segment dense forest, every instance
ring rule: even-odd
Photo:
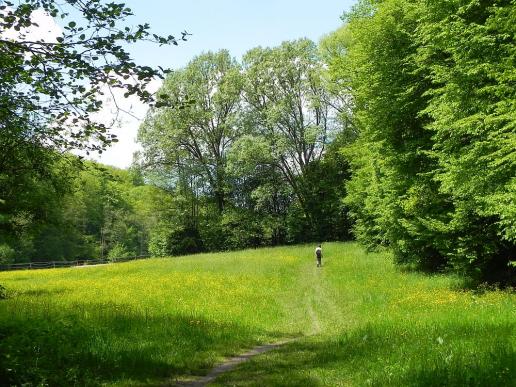
[[[476,278],[515,281],[516,225],[516,11],[516,2],[512,0],[400,1],[360,2],[352,13],[345,16],[346,26],[332,36],[331,47],[345,46],[345,55],[339,56],[330,66],[334,75],[353,94],[353,119],[360,132],[360,138],[344,151],[351,165],[352,175],[345,200],[355,221],[354,231],[358,239],[370,246],[387,245],[393,250],[398,261],[433,270],[447,267]]]
[[[515,280],[516,227],[516,1],[512,0],[411,0],[360,0],[351,12],[342,15],[343,27],[325,36],[318,44],[306,39],[285,42],[278,47],[256,47],[237,60],[226,50],[201,54],[183,68],[165,74],[130,62],[116,40],[133,41],[151,36],[146,26],[89,41],[73,21],[68,25],[69,33],[45,53],[23,44],[0,39],[0,129],[0,263],[27,261],[129,256],[148,254],[159,256],[304,242],[357,239],[371,249],[386,247],[393,251],[398,262],[427,270],[451,269],[474,279],[511,282]],[[127,171],[80,160],[62,150],[103,151],[113,140],[108,129],[91,122],[89,112],[99,110],[95,87],[108,83],[153,104],[138,132],[142,150]],[[89,24],[101,23],[108,31],[131,10],[111,4],[99,10],[100,0],[91,3]],[[34,5],[0,16],[3,29],[30,24],[27,18],[34,7],[49,7],[51,14],[61,12],[49,2],[28,2]],[[143,88],[119,80],[136,71],[143,84],[160,75],[165,79],[154,100]],[[108,50],[115,60],[101,66],[68,49],[73,45],[99,51]],[[60,83],[72,94],[86,96],[64,101],[53,85]],[[159,43],[177,43],[174,37],[153,37]],[[94,87],[87,89],[74,78],[88,79]],[[73,128],[65,132],[56,128],[72,124]],[[62,64],[72,73],[63,76]]]
[[[271,49],[253,48],[240,64],[225,51],[204,54],[192,60],[187,67],[169,74],[159,92],[156,104],[141,127],[139,135],[143,150],[129,170],[120,170],[91,162],[81,162],[72,155],[63,156],[49,149],[41,149],[46,155],[44,175],[34,179],[34,170],[10,175],[14,180],[4,187],[23,187],[12,200],[3,202],[2,262],[100,258],[116,258],[149,254],[159,256],[313,241],[346,239],[350,237],[350,224],[342,199],[350,168],[340,150],[348,135],[337,117],[346,107],[339,96],[328,93],[322,59],[314,42],[304,39]]]

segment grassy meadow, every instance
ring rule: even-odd
[[[461,289],[460,280],[447,276],[429,276],[401,271],[392,264],[390,253],[366,253],[355,243],[329,243],[324,246],[323,268],[315,268],[312,246],[294,246],[161,259],[153,259],[103,266],[0,273],[0,283],[8,289],[9,299],[0,301],[0,378],[7,385],[148,385],[169,384],[205,373],[224,358],[259,344],[294,336],[298,339],[273,352],[261,355],[219,378],[217,385],[329,385],[435,385],[508,386],[516,384],[516,296],[506,291],[473,292]]]

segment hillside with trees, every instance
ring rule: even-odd
[[[118,4],[104,5],[99,0],[86,3],[65,2],[86,18],[67,22],[63,36],[51,43],[1,38],[1,77],[0,234],[0,261],[5,262],[151,254],[161,256],[252,247],[356,238],[370,249],[388,247],[399,263],[430,271],[451,270],[481,281],[514,282],[516,242],[515,43],[515,1],[384,1],[361,0],[343,18],[343,27],[323,38],[318,45],[308,39],[287,41],[276,47],[254,47],[238,59],[225,50],[204,53],[192,59],[186,66],[169,73],[135,64],[119,44],[151,39],[159,44],[178,43],[172,35],[166,38],[150,34],[148,24],[132,29],[123,24],[132,11]],[[105,84],[126,90],[126,95],[135,94],[152,105],[138,133],[142,149],[128,172],[83,161],[65,152],[75,149],[101,152],[117,139],[91,117],[102,107],[99,94]],[[8,5],[0,17],[3,29],[20,31],[31,26],[30,12],[41,7],[53,16],[71,17],[53,2],[29,1],[23,6]],[[158,76],[165,80],[155,97],[146,90],[146,84]]]

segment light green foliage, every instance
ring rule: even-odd
[[[462,0],[448,1],[392,1],[372,2],[364,0],[346,17],[347,25],[326,40],[330,73],[351,90],[354,106],[353,119],[360,133],[358,140],[344,150],[353,170],[346,200],[356,221],[355,234],[369,246],[384,244],[393,247],[396,259],[434,269],[447,265],[480,279],[510,281],[512,275],[506,264],[515,251],[514,224],[515,202],[514,179],[516,168],[514,147],[515,125],[514,73],[515,65],[514,18],[516,6],[513,0],[491,2]]]
[[[167,256],[170,252],[172,247],[170,241],[169,243],[170,236],[172,232],[169,228],[165,226],[161,226],[153,232],[149,241],[149,252],[152,256],[159,257]]]
[[[334,142],[341,128],[337,120],[339,105],[337,96],[328,92],[323,67],[316,44],[306,39],[284,43],[276,48],[257,48],[250,50],[239,65],[226,51],[203,54],[195,58],[184,68],[170,74],[158,93],[159,101],[140,128],[139,138],[144,148],[140,164],[152,183],[168,187],[174,196],[183,198],[192,210],[185,216],[183,224],[165,224],[151,241],[152,251],[159,255],[177,252],[172,246],[181,246],[181,238],[191,241],[186,245],[197,247],[179,251],[206,251],[314,240],[346,239],[349,226],[337,192],[343,190],[343,183],[347,175],[347,164],[333,155],[328,155],[328,162],[324,162],[329,144]]]
[[[516,3],[512,1],[495,1],[491,3],[471,1],[454,1],[444,10],[436,3],[430,3],[418,39],[420,66],[430,69],[433,88],[429,93],[431,98],[425,112],[433,119],[428,128],[434,132],[434,145],[432,154],[438,161],[439,167],[435,172],[435,179],[440,183],[439,190],[448,196],[453,205],[446,224],[435,223],[436,231],[456,236],[456,245],[443,251],[455,265],[461,267],[470,265],[478,270],[499,270],[513,255],[516,248],[516,236],[514,232],[516,200],[516,98],[513,85],[516,78]]]
[[[275,159],[269,143],[266,138],[255,136],[252,134],[244,134],[233,145],[228,156],[230,172],[235,176],[250,175],[255,171],[257,165],[271,165],[275,163]]]
[[[89,258],[117,258],[117,253],[123,254],[119,257],[130,255],[138,255],[144,253],[146,249],[144,243],[148,230],[131,203],[131,191],[138,188],[133,185],[130,173],[120,170],[91,163],[87,163],[74,181],[74,186],[71,194],[67,196],[65,204],[64,213],[68,223],[76,233],[76,239],[73,247],[76,251],[67,251],[65,257],[71,259],[78,257]],[[51,254],[47,259],[52,259]]]
[[[159,225],[157,233],[151,236],[150,251],[157,256],[197,252],[203,250],[219,250],[230,247],[225,243],[226,235],[220,226],[225,210],[231,212],[232,183],[229,176],[228,155],[232,145],[242,133],[239,126],[240,114],[240,96],[242,80],[239,64],[224,49],[216,53],[205,53],[195,58],[184,68],[169,75],[159,92],[158,107],[150,112],[139,131],[139,139],[144,149],[141,164],[147,174],[157,174],[157,183],[168,186],[173,198],[169,210],[175,215]]]
[[[191,208],[188,202],[188,198],[180,191],[170,191],[150,185],[142,185],[134,187],[128,191],[128,201],[131,205],[138,223],[142,227],[143,233],[138,237],[142,240],[143,246],[143,253],[149,252],[152,256],[164,256],[181,252],[177,243],[177,238],[184,236],[185,230],[191,217]],[[193,252],[199,251],[196,249],[193,250],[189,249],[184,251]]]
[[[118,243],[117,241],[111,248],[108,254],[107,255],[108,260],[115,262],[118,258],[124,258],[132,256],[134,256],[134,252],[130,252],[127,248],[123,243]]]
[[[426,105],[426,99],[423,95],[425,80],[417,71],[414,61],[410,59],[414,52],[411,35],[417,27],[415,16],[418,6],[408,2],[385,2],[372,17],[358,18],[348,25],[350,37],[348,55],[344,62],[349,68],[350,86],[353,91],[354,105],[354,119],[360,131],[359,139],[345,150],[354,172],[352,180],[348,185],[348,194],[346,201],[357,221],[356,235],[370,246],[377,244],[390,244],[395,251],[397,258],[403,261],[412,259],[425,260],[434,253],[431,246],[421,236],[425,229],[420,220],[422,214],[442,205],[433,195],[421,195],[421,189],[430,183],[425,173],[434,168],[434,163],[425,152],[431,149],[430,132],[425,129],[426,118],[418,114]]]
[[[286,247],[190,256],[171,259],[153,259],[106,266],[22,272],[0,273],[0,280],[7,288],[8,299],[0,301],[0,333],[2,337],[0,379],[13,384],[28,383],[110,385],[157,385],[204,373],[224,357],[239,353],[259,343],[271,342],[287,337],[299,337],[296,341],[274,352],[255,358],[219,380],[224,385],[302,385],[476,385],[512,385],[515,378],[515,296],[508,292],[496,291],[474,292],[460,290],[454,277],[399,273],[389,253],[366,254],[357,244],[323,244],[323,268],[315,268],[313,246]]]
[[[241,81],[239,66],[226,49],[215,53],[206,53],[195,58],[183,69],[171,73],[158,93],[159,98],[156,109],[151,111],[139,131],[139,139],[144,148],[144,165],[149,164],[155,169],[162,168],[179,175],[184,170],[189,174],[201,176],[203,183],[214,195],[219,211],[223,212],[225,201],[225,193],[227,189],[226,172],[226,155],[229,147],[238,136],[237,125],[240,99]]]

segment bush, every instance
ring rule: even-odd
[[[132,252],[128,251],[128,250],[124,244],[120,243],[116,243],[111,249],[108,253],[107,258],[111,261],[116,261],[117,258],[124,258],[136,255]]]
[[[202,242],[198,230],[192,227],[177,227],[162,225],[151,233],[149,244],[149,251],[152,256],[161,257],[173,255],[190,254],[200,252],[202,249]]]
[[[264,240],[264,233],[260,223],[256,216],[250,211],[231,209],[224,212],[222,223],[223,234],[226,238],[226,249],[241,249],[249,247],[257,247],[263,244]]]
[[[13,263],[15,256],[15,250],[8,245],[4,243],[0,245],[0,264],[6,264]]]

